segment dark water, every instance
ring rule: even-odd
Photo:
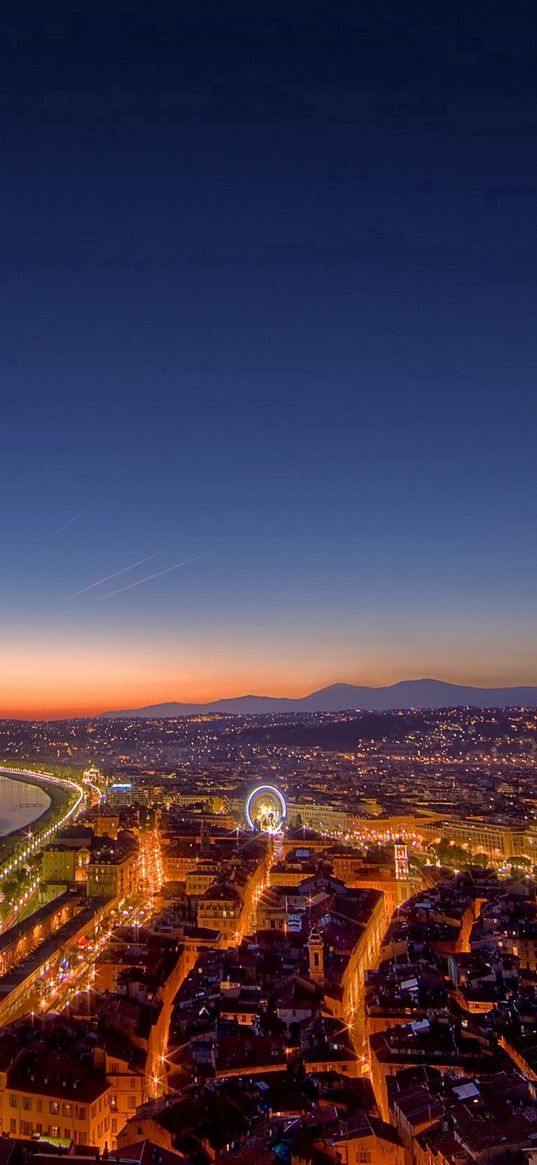
[[[17,780],[13,780],[8,775],[1,773],[0,778],[0,836],[4,836],[12,831],[26,827],[38,818],[50,806],[50,799],[46,792],[40,787]]]

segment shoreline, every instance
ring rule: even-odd
[[[24,830],[33,829],[44,817],[49,812],[53,805],[53,799],[49,790],[42,781],[34,781],[27,778],[21,773],[16,774],[6,770],[0,770],[0,774],[18,783],[39,788],[49,797],[49,804],[43,807],[42,811],[30,822],[26,825],[12,829],[0,836],[0,845],[3,841],[7,841],[13,834],[22,832]]]
[[[20,784],[32,785],[43,790],[49,798],[50,804],[26,826],[12,830],[0,838],[0,865],[4,863],[15,851],[24,833],[30,829],[35,837],[58,817],[68,810],[71,798],[68,789],[58,783],[51,775],[27,770],[16,770],[1,766],[0,773]]]

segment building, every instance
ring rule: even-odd
[[[89,897],[112,899],[119,904],[124,900],[139,893],[138,852],[133,844],[114,842],[110,839],[103,838],[93,845],[87,869],[87,893]]]
[[[72,886],[87,881],[87,867],[90,860],[90,851],[86,844],[76,848],[57,841],[43,851],[41,876],[44,883],[64,884]]]
[[[111,807],[118,808],[131,806],[136,798],[132,783],[129,781],[122,781],[111,784],[108,796],[108,802]]]
[[[454,819],[440,820],[422,826],[422,832],[432,840],[435,837],[444,837],[449,841],[475,852],[483,852],[497,859],[510,859],[531,854],[534,841],[531,833],[525,825],[499,821],[470,819],[460,820]]]
[[[92,1145],[102,1150],[111,1143],[111,1085],[105,1074],[92,1061],[83,1063],[80,1059],[68,1053],[42,1046],[36,1041],[35,1050],[31,1047],[19,1049],[13,1058],[14,1049],[4,1037],[0,1037],[0,1117],[2,1134],[30,1139],[38,1135],[66,1144]]]
[[[345,834],[353,830],[355,823],[355,814],[349,813],[346,809],[323,804],[294,802],[288,804],[288,820],[291,825],[303,825],[315,830],[328,833]]]
[[[243,915],[243,899],[237,887],[229,882],[212,884],[205,892],[200,900],[198,908],[198,922],[200,927],[209,929],[221,933],[227,943],[232,946],[237,942],[241,932],[241,926]]]

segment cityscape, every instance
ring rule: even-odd
[[[0,1165],[537,1165],[537,213],[537,19],[529,0],[481,5],[439,0],[6,0],[0,29],[2,158],[0,222]]]
[[[251,1162],[253,1155],[269,1162],[467,1162],[483,1160],[533,1162],[537,1143],[537,840],[535,775],[537,709],[453,709],[425,712],[203,717],[0,723],[1,781],[9,784],[21,810],[41,811],[31,825],[5,835],[0,856],[0,1055],[0,1111],[9,1159],[25,1143],[34,1158],[91,1153],[124,1161]]]

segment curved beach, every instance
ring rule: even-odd
[[[25,778],[19,779],[6,772],[0,772],[0,837],[4,838],[15,832],[25,829],[41,818],[51,805],[52,799],[42,783],[31,783]]]

